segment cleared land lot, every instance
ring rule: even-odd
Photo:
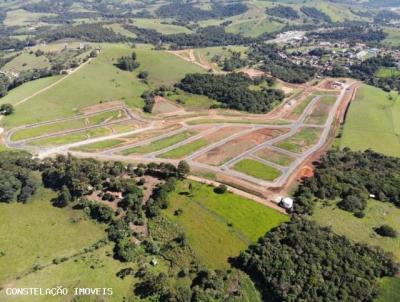
[[[255,160],[251,159],[245,159],[240,161],[234,165],[234,170],[235,170],[254,177],[260,179],[268,181],[272,181],[279,177],[282,173],[280,171],[272,167]]]
[[[315,105],[310,115],[306,118],[305,123],[312,124],[320,125],[324,125],[326,122],[330,111],[336,100],[336,96],[324,96],[320,98],[320,99]]]
[[[203,147],[208,145],[219,141],[234,134],[247,128],[244,126],[232,126],[230,127],[225,127],[214,132],[210,134],[206,135],[195,141],[184,145],[172,150],[160,155],[160,157],[169,158],[183,158],[189,155]]]
[[[74,133],[45,138],[41,138],[36,140],[31,141],[29,144],[35,146],[55,146],[82,141],[92,138],[104,136],[112,134],[111,128],[103,127],[91,129]]]
[[[318,142],[322,129],[320,128],[301,128],[297,133],[290,137],[274,145],[280,148],[293,152],[298,153],[302,153]]]
[[[196,132],[194,131],[184,131],[177,134],[158,140],[146,145],[135,147],[127,149],[122,152],[123,155],[138,154],[143,154],[158,151],[175,144],[185,140],[196,134]]]
[[[376,234],[373,229],[383,224],[387,224],[391,226],[400,233],[400,209],[395,207],[393,204],[373,200],[369,200],[367,209],[364,211],[366,215],[361,219],[357,218],[351,213],[340,209],[333,205],[325,206],[321,204],[317,205],[311,218],[312,219],[325,226],[331,226],[334,231],[340,234],[345,235],[351,239],[360,242],[366,243],[375,246],[379,246],[385,250],[394,254],[395,258],[400,262],[400,238],[383,237]]]
[[[356,98],[351,104],[346,119],[340,144],[341,148],[348,147],[354,150],[364,150],[370,148],[378,152],[393,156],[400,156],[400,95],[393,93],[390,94],[392,99],[389,98],[389,94],[380,89],[371,86],[363,85],[359,90]]]
[[[279,129],[267,129],[263,128],[244,135],[229,141],[221,146],[219,146],[203,154],[196,159],[196,161],[203,163],[217,166],[222,164],[239,155],[253,147],[261,143],[278,136],[284,134],[287,130]]]
[[[256,155],[261,158],[277,164],[283,166],[288,166],[296,159],[290,156],[271,149],[266,148],[258,152]]]
[[[123,110],[115,110],[101,113],[78,119],[70,120],[57,123],[53,123],[49,124],[22,129],[14,133],[11,138],[12,140],[16,141],[29,138],[37,137],[45,134],[49,134],[56,133],[68,130],[72,130],[101,124],[105,122],[109,122],[118,120],[123,118],[127,116]]]
[[[213,268],[228,268],[228,257],[238,255],[241,250],[246,247],[249,243],[254,242],[261,236],[274,227],[278,226],[282,222],[288,220],[288,217],[280,213],[255,202],[230,193],[220,194],[215,194],[212,187],[207,186],[194,182],[185,181],[179,183],[176,190],[169,196],[170,202],[170,207],[164,212],[167,217],[182,226],[195,253],[201,262]],[[176,216],[174,214],[177,209],[181,209],[183,214]],[[189,192],[189,183],[192,183],[192,190]]]

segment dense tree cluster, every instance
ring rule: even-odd
[[[270,111],[275,103],[284,99],[284,93],[280,90],[267,88],[263,88],[260,90],[252,90],[248,87],[256,82],[241,73],[231,73],[226,75],[198,74],[189,74],[184,77],[178,85],[179,88],[190,93],[203,95],[221,102],[221,107],[255,113],[264,113]]]
[[[233,71],[236,69],[244,67],[248,64],[247,60],[242,58],[240,52],[232,51],[230,55],[224,59],[222,65],[222,69],[225,71]]]
[[[13,105],[8,103],[5,103],[0,105],[0,115],[9,115],[13,113],[14,111],[14,107]]]
[[[331,41],[345,41],[351,43],[358,43],[356,42],[365,43],[378,43],[385,39],[386,35],[381,29],[377,29],[371,28],[363,24],[356,24],[354,25],[344,26],[332,30],[326,31],[319,31],[311,32],[307,33],[307,37],[320,40]]]
[[[291,60],[286,57],[290,56],[289,54],[281,55],[282,50],[279,49],[276,45],[270,44],[269,45],[263,44],[257,44],[252,47],[249,53],[249,58],[256,63],[262,62],[262,69],[270,73],[274,76],[287,82],[294,83],[303,83],[308,81],[314,77],[316,73],[316,69],[308,65],[298,65],[289,61]]]
[[[190,22],[194,22],[207,19],[225,18],[241,14],[247,11],[248,9],[246,5],[242,3],[222,4],[215,2],[212,5],[211,9],[207,10],[204,10],[190,3],[187,3],[183,1],[174,1],[174,2],[161,6],[156,12],[157,15],[162,18],[175,18],[180,21]]]
[[[307,16],[308,17],[319,21],[326,22],[330,23],[332,21],[330,17],[328,15],[321,11],[313,7],[308,7],[304,6],[300,8],[301,12]]]
[[[112,29],[104,27],[100,24],[80,24],[78,25],[70,25],[58,27],[52,30],[42,31],[39,35],[38,33],[38,38],[42,39],[48,42],[56,41],[57,40],[70,38],[77,39],[89,42],[125,42],[129,40],[128,38],[119,34],[115,33]]]
[[[6,37],[2,36],[1,38],[0,36],[0,51],[5,50],[21,50],[25,48],[25,47],[32,46],[34,45],[34,41],[29,39],[21,40],[13,38]]]
[[[291,7],[287,6],[280,5],[269,8],[267,8],[266,12],[267,14],[275,17],[287,19],[292,20],[299,19],[300,17],[297,11]]]
[[[240,35],[226,32],[223,26],[210,26],[197,29],[196,32],[190,34],[184,33],[173,34],[165,35],[151,29],[140,28],[133,25],[123,25],[126,29],[136,34],[135,41],[139,43],[151,43],[157,45],[164,43],[170,44],[172,48],[191,47],[199,48],[200,47],[205,47],[229,45],[246,45],[255,41],[257,39],[245,37]]]
[[[29,153],[16,151],[11,151],[7,152],[0,152],[0,202],[4,202],[9,203],[15,201],[26,203],[33,194],[34,194],[37,188],[39,181],[34,172],[38,169],[38,165],[37,161],[33,160],[31,155]]]
[[[132,71],[139,67],[140,64],[137,61],[137,57],[135,52],[132,52],[131,56],[124,56],[119,58],[117,62],[116,66],[122,70],[127,71]]]
[[[314,201],[314,197],[321,199],[334,200],[340,198],[338,206],[345,210],[356,212],[362,211],[365,207],[370,194],[374,195],[377,200],[394,203],[398,208],[400,205],[400,180],[397,173],[400,169],[400,159],[383,155],[369,150],[362,152],[353,152],[348,149],[340,151],[331,151],[324,155],[318,164],[315,169],[314,176],[305,180],[299,188],[296,195],[295,211],[299,213],[311,213]]]
[[[236,263],[251,276],[260,289],[271,293],[280,301],[305,301],[309,302],[326,301],[343,301],[356,302],[360,301],[371,302],[377,297],[378,289],[377,279],[386,276],[393,276],[397,271],[397,267],[391,258],[378,248],[370,248],[361,244],[354,244],[344,237],[335,234],[327,228],[323,228],[312,222],[305,220],[295,220],[281,225],[261,238],[256,245],[251,246],[236,259]]]

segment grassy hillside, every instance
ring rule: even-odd
[[[314,213],[311,218],[320,224],[326,226],[331,226],[334,231],[351,239],[357,241],[380,247],[389,252],[393,253],[396,259],[400,262],[400,238],[381,237],[374,232],[373,228],[377,227],[383,224],[388,224],[400,232],[400,222],[398,218],[400,214],[400,209],[396,208],[393,204],[372,200],[369,200],[367,209],[365,211],[365,217],[361,219],[354,217],[352,213],[340,209],[335,206],[325,206],[319,203],[315,208]]]
[[[380,284],[381,286],[381,292],[379,297],[374,301],[377,302],[397,302],[400,296],[400,278],[394,278],[396,277],[391,278],[387,277],[382,279]]]
[[[164,212],[167,217],[173,221],[181,225],[187,235],[188,240],[196,255],[200,260],[204,264],[214,268],[224,268],[228,267],[228,257],[238,255],[240,251],[246,248],[249,243],[254,242],[272,228],[289,219],[288,217],[267,207],[233,194],[227,193],[219,195],[213,192],[213,188],[194,182],[185,181],[180,183],[175,191],[170,196],[170,207]],[[182,214],[175,216],[175,210],[182,209]],[[192,187],[192,190],[189,189],[189,183]]]
[[[0,249],[4,256],[0,257],[0,286],[14,278],[30,271],[34,265],[46,265],[52,262],[53,258],[70,256],[95,243],[96,241],[105,237],[105,233],[103,227],[87,219],[82,212],[74,211],[71,209],[60,209],[52,206],[50,200],[55,197],[55,193],[41,188],[33,200],[27,204],[16,203],[10,204],[0,203],[0,218],[2,225],[0,229],[0,234],[1,242]]]
[[[143,107],[143,101],[140,97],[145,90],[163,85],[171,85],[179,81],[186,73],[197,72],[204,72],[201,68],[166,52],[154,51],[147,47],[139,47],[135,49],[141,66],[133,72],[122,71],[114,65],[119,57],[129,55],[134,50],[127,45],[117,44],[103,44],[100,55],[58,84],[35,96],[27,102],[16,107],[16,113],[4,119],[4,126],[9,127],[54,119],[60,117],[75,115],[81,108],[107,101],[120,100],[133,107]],[[2,100],[13,103],[19,101],[19,97],[24,97],[46,86],[52,78],[30,83],[19,87]],[[150,87],[137,78],[137,73],[143,69],[149,72]]]
[[[370,148],[376,151],[389,155],[396,156],[400,156],[400,97],[396,93],[391,93],[392,100],[389,99],[389,94],[380,89],[365,85],[358,91],[356,99],[351,103],[344,127],[340,147],[349,147],[355,150],[362,150]]]

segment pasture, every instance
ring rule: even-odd
[[[280,171],[272,167],[258,161],[251,159],[243,159],[234,165],[235,170],[254,177],[257,178],[268,181],[272,181],[274,180],[281,175]]]
[[[135,19],[133,23],[136,26],[141,28],[152,29],[157,31],[163,34],[169,34],[186,33],[188,34],[192,32],[191,30],[183,26],[176,25],[163,22],[161,20],[140,18],[141,19]]]
[[[364,150],[369,148],[387,155],[394,156],[400,156],[400,96],[396,93],[387,93],[380,89],[371,86],[363,85],[358,91],[356,99],[351,104],[346,119],[340,144],[340,148],[348,147],[354,150]]]
[[[237,256],[241,250],[245,249],[249,243],[254,242],[271,229],[288,220],[288,217],[265,206],[231,193],[217,194],[213,192],[213,187],[203,185],[196,182],[188,181],[178,182],[176,190],[169,195],[170,207],[163,212],[169,219],[179,224],[184,230],[186,234],[190,245],[193,249],[200,262],[212,268],[227,268],[229,265],[227,259],[231,256]],[[183,210],[180,215],[175,215],[175,211],[179,209]]]
[[[128,106],[141,108],[144,104],[140,96],[143,92],[161,85],[171,85],[179,81],[186,73],[197,72],[204,72],[201,68],[194,65],[166,52],[152,50],[148,47],[139,46],[135,50],[137,54],[140,67],[133,72],[122,71],[114,65],[119,57],[129,55],[133,50],[128,45],[118,44],[100,44],[101,51],[98,57],[89,62],[79,70],[66,78],[61,82],[33,97],[28,101],[18,106],[15,114],[5,118],[3,123],[7,127],[14,127],[23,124],[27,124],[75,115],[82,108],[104,102],[118,100],[125,102]],[[28,83],[17,88],[18,92],[12,92],[4,100],[10,99],[16,102],[21,101],[17,97],[26,95],[39,90],[34,84]],[[149,80],[150,86],[137,79],[137,73],[142,70],[149,71]],[[47,87],[44,85],[37,85],[41,87]],[[30,105],[35,102],[35,106]]]
[[[23,52],[20,54],[1,68],[2,71],[9,72],[15,72],[20,73],[21,71],[25,71],[33,69],[38,69],[49,68],[50,66],[49,60],[48,60],[46,56],[42,55],[43,56],[36,56],[35,54],[31,54],[27,52]]]
[[[381,237],[374,232],[373,228],[377,227],[383,224],[387,224],[391,226],[399,232],[400,232],[400,222],[398,218],[400,214],[400,209],[395,207],[393,204],[386,202],[382,202],[370,199],[368,205],[365,211],[365,217],[361,219],[356,217],[351,213],[340,209],[334,205],[325,205],[318,203],[315,208],[313,214],[310,218],[324,226],[331,226],[334,231],[339,234],[344,235],[352,240],[383,248],[385,251],[393,253],[398,262],[400,259],[400,238]]]
[[[400,278],[398,277],[385,277],[380,280],[380,293],[379,297],[374,301],[376,302],[397,302],[399,297],[400,297]]]
[[[2,228],[0,228],[0,249],[4,256],[0,257],[0,286],[13,280],[17,277],[32,270],[33,266],[38,265],[48,265],[54,258],[70,256],[88,246],[105,237],[104,227],[90,220],[81,212],[70,209],[60,209],[52,206],[50,200],[56,197],[56,194],[49,190],[41,188],[35,195],[32,201],[26,204],[16,203],[8,204],[0,203],[0,219],[2,222]]]

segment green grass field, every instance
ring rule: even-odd
[[[354,217],[352,213],[340,209],[333,205],[325,206],[319,203],[315,208],[314,213],[311,218],[320,224],[326,226],[331,226],[334,231],[355,241],[361,242],[376,246],[379,246],[385,250],[394,254],[395,258],[400,262],[400,238],[381,237],[374,232],[373,228],[377,227],[383,224],[387,224],[393,227],[400,233],[400,209],[395,207],[393,204],[373,200],[369,200],[367,209],[365,211],[366,216],[361,219]]]
[[[62,78],[64,76],[51,76],[53,77],[48,77],[28,82],[8,92],[6,96],[0,99],[0,104],[5,103],[9,103],[14,105],[18,102],[28,97],[46,87],[52,84]]]
[[[389,77],[398,76],[400,75],[400,70],[395,68],[380,68],[376,75],[378,77],[385,78]]]
[[[50,64],[48,59],[43,55],[38,57],[34,54],[30,54],[27,52],[23,52],[15,58],[9,62],[0,69],[3,71],[14,72],[18,72],[34,69],[41,69],[50,67]]]
[[[211,105],[215,105],[219,104],[219,102],[202,95],[191,94],[180,90],[175,94],[169,95],[168,94],[168,99],[175,101],[179,101],[179,104],[186,108],[191,109],[189,110],[209,109]]]
[[[279,177],[282,173],[280,171],[272,167],[258,161],[250,159],[244,159],[235,164],[234,167],[235,170],[257,178],[262,179],[268,181],[272,181]]]
[[[144,70],[149,72],[149,82],[156,87],[163,85],[172,85],[180,81],[188,73],[204,73],[205,70],[196,65],[181,59],[174,55],[164,51],[158,51],[152,50],[147,46],[138,47],[134,50],[137,54],[138,60],[140,64],[138,71]]]
[[[293,152],[298,153],[302,153],[310,147],[318,142],[320,135],[322,131],[320,128],[302,128],[294,135],[276,144],[277,147]]]
[[[400,29],[396,28],[385,28],[384,31],[387,35],[387,36],[383,42],[386,45],[395,47],[400,46]]]
[[[16,113],[4,119],[3,125],[8,128],[23,124],[27,124],[75,115],[81,108],[107,101],[120,100],[125,102],[129,106],[141,108],[143,106],[142,93],[152,87],[158,87],[162,85],[171,85],[179,81],[187,73],[204,72],[201,68],[166,52],[152,50],[147,46],[139,46],[135,49],[141,66],[133,72],[123,71],[114,66],[119,57],[129,55],[133,50],[128,45],[116,44],[101,44],[102,51],[99,56],[60,83],[41,93],[16,108]],[[137,73],[143,69],[149,72],[150,87],[137,78]],[[29,93],[24,91],[29,83],[16,88],[21,91],[18,95],[29,95],[38,88],[29,86]],[[15,103],[20,100],[15,95],[13,99]],[[11,98],[11,92],[9,97],[4,98],[4,102]]]
[[[199,139],[195,141],[184,145],[172,150],[162,154],[158,157],[167,158],[178,159],[183,158],[189,155],[203,147],[207,145],[208,145],[208,141],[204,139]]]
[[[32,201],[27,204],[16,203],[8,204],[0,203],[0,219],[2,223],[0,230],[0,249],[5,255],[0,258],[0,286],[5,283],[28,271],[36,264],[45,265],[51,262],[54,258],[58,257],[69,256],[105,237],[105,233],[103,227],[87,219],[82,212],[71,210],[73,209],[60,209],[52,206],[50,200],[56,196],[53,192],[43,189],[39,189]]]
[[[185,131],[180,133],[158,140],[157,140],[147,145],[140,146],[127,149],[122,152],[123,155],[127,155],[137,153],[142,154],[146,153],[155,152],[163,149],[185,140],[195,134],[194,132],[189,131]]]
[[[389,99],[389,94],[380,89],[370,86],[364,85],[359,90],[356,99],[351,103],[350,107],[343,130],[343,133],[340,144],[341,148],[348,147],[354,150],[364,150],[370,148],[378,152],[393,156],[400,156],[400,99],[399,94],[391,93],[392,100]]]
[[[161,20],[153,19],[146,19],[143,18],[139,19],[135,19],[134,21],[134,25],[138,27],[143,28],[152,29],[164,34],[189,33],[191,33],[191,30],[183,26],[181,26],[170,24],[163,24],[162,25]]]
[[[228,257],[238,255],[240,251],[246,248],[249,243],[254,242],[272,228],[277,226],[282,222],[288,220],[288,217],[265,206],[231,193],[219,194],[214,193],[212,187],[203,185],[196,182],[186,181],[178,183],[177,190],[170,195],[170,207],[163,213],[170,219],[175,222],[179,223],[187,235],[188,240],[196,255],[203,264],[215,268],[228,268]],[[173,215],[178,208],[183,211],[181,215]],[[192,191],[189,192],[189,182],[192,186]]]
[[[381,279],[380,284],[380,293],[379,297],[374,301],[377,302],[397,302],[399,301],[400,293],[400,278],[392,277],[386,277]]]

